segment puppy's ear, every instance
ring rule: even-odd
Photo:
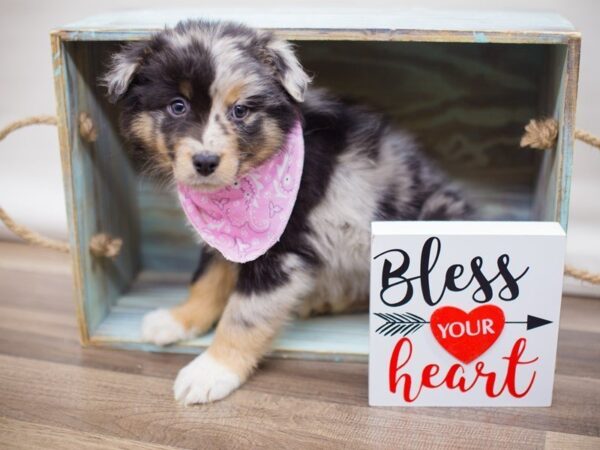
[[[127,91],[136,72],[139,68],[145,55],[149,48],[147,43],[143,42],[136,42],[122,47],[119,52],[113,55],[107,72],[102,79],[102,84],[107,87],[107,93],[110,101],[114,103],[122,97]]]
[[[286,91],[298,102],[303,102],[307,87],[311,80],[310,76],[305,72],[294,52],[292,45],[284,40],[280,39],[269,33],[265,34],[266,42],[263,54],[264,62],[270,66]]]

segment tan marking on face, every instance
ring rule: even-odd
[[[155,162],[157,166],[163,169],[170,168],[171,162],[165,142],[164,136],[161,132],[157,130],[156,123],[156,119],[146,112],[143,112],[136,116],[131,123],[130,130],[133,135],[142,142],[149,151],[153,152]]]
[[[225,106],[230,107],[234,104],[239,101],[243,102],[244,98],[261,93],[263,89],[261,85],[262,79],[255,74],[249,73],[245,73],[240,70],[236,70],[225,73],[221,78],[214,80],[211,90],[213,101],[224,104]]]
[[[156,147],[159,153],[165,157],[170,161],[169,155],[169,151],[166,144],[164,135],[162,132],[158,131],[156,134]]]
[[[217,101],[221,101],[223,103],[222,107],[228,109],[232,106],[239,101],[242,95],[245,85],[246,84],[241,81],[233,85],[225,92],[223,96],[217,95]]]
[[[283,143],[284,137],[275,120],[271,118],[264,118],[262,125],[262,133],[263,139],[258,147],[250,150],[252,153],[252,159],[243,162],[240,169],[240,173],[244,173],[250,169],[258,166],[264,162],[277,152],[281,147]]]
[[[238,269],[236,265],[226,260],[219,255],[215,255],[213,259],[209,262],[206,271],[191,287],[188,298],[184,303],[172,309],[171,314],[187,331],[192,330],[198,333],[203,333],[209,330],[220,317],[237,280]]]
[[[210,92],[214,103],[228,109],[237,102],[247,97],[257,93],[260,81],[254,74],[246,73],[243,69],[230,67],[235,61],[229,61],[229,57],[222,57],[216,59],[217,74],[210,88]]]
[[[154,121],[150,114],[143,112],[138,115],[132,120],[130,129],[133,135],[142,141],[145,145],[149,146],[153,146],[154,142]]]
[[[189,185],[194,185],[198,177],[195,169],[194,168],[192,158],[194,154],[203,150],[201,143],[194,139],[186,137],[175,144],[175,160],[173,166],[173,172],[175,181]]]
[[[245,99],[262,91],[259,78],[253,74],[245,76],[240,72],[231,71],[216,79],[211,88],[213,95],[213,109],[221,112],[224,124],[228,129],[230,137],[237,136],[237,130],[226,118],[232,106],[237,103],[243,104]],[[262,127],[263,140],[260,145],[255,148],[244,148],[243,151],[253,154],[251,158],[245,162],[243,156],[240,162],[239,174],[244,174],[250,169],[259,165],[273,155],[282,145],[283,137],[274,119],[265,118]],[[246,120],[250,123],[260,117],[252,112]],[[232,145],[237,146],[237,137],[233,140]],[[222,130],[216,129],[214,133],[223,133]],[[239,149],[238,157],[242,156],[240,153],[243,149]]]
[[[179,86],[180,91],[188,100],[192,98],[193,93],[192,86],[190,82],[186,80],[187,81],[182,81]]]
[[[229,107],[245,95],[248,96],[255,94],[259,90],[262,79],[258,74],[250,73],[243,68],[240,68],[239,63],[247,56],[237,47],[243,39],[237,38],[222,38],[217,41],[211,50],[214,56],[215,66],[216,72],[214,81],[210,88],[210,94],[214,101],[224,104]]]

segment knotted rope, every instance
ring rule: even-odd
[[[100,233],[95,235],[91,238],[89,247],[91,252],[96,256],[102,256],[112,258],[116,257],[119,253],[123,244],[122,240],[118,238],[114,238],[109,235],[105,233]]]
[[[549,118],[536,120],[532,119],[525,127],[525,132],[520,142],[521,147],[528,147],[543,150],[549,150],[555,148],[558,136],[558,123],[555,119]],[[564,273],[571,277],[594,284],[600,284],[600,273],[596,273],[566,265]],[[600,149],[600,138],[582,130],[576,129],[573,136],[578,140]]]
[[[16,223],[8,214],[4,209],[0,207],[0,219],[6,226],[10,230],[25,241],[31,244],[45,248],[60,251],[65,253],[69,253],[70,249],[68,242],[56,240],[46,237],[34,231],[23,225]],[[123,243],[121,239],[112,237],[105,233],[100,233],[92,236],[89,245],[90,252],[95,256],[113,258],[119,254]],[[30,117],[12,122],[0,130],[0,141],[13,132],[23,127],[42,124],[47,125],[57,125],[57,117],[44,115]],[[81,113],[79,117],[79,131],[82,139],[88,142],[94,142],[97,138],[97,132],[91,119],[87,113]]]
[[[537,149],[551,149],[555,147],[558,135],[558,122],[554,119],[549,118],[537,120],[532,119],[525,128],[525,132],[520,142],[521,147],[529,147]],[[67,253],[69,252],[69,243],[48,238],[17,223],[0,206],[0,219],[9,229],[28,243],[39,246]],[[104,232],[92,236],[89,245],[90,252],[95,256],[113,258],[119,254],[123,243],[121,239],[112,237]],[[41,124],[57,126],[57,120],[55,116],[39,115],[12,122],[0,131],[0,141],[16,130],[27,126]],[[85,113],[81,113],[78,119],[80,136],[88,142],[94,142],[97,138],[97,131],[90,116]],[[600,273],[594,273],[567,265],[564,270],[567,275],[590,283],[600,284]],[[575,130],[575,138],[600,149],[600,138],[582,130]]]

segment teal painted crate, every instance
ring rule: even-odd
[[[186,285],[199,250],[172,193],[141,172],[120,138],[117,125],[118,110],[106,101],[98,80],[111,53],[124,41],[146,39],[151,33],[182,18],[221,18],[238,20],[257,27],[268,28],[296,43],[302,63],[315,77],[315,84],[363,100],[387,112],[399,125],[413,132],[433,158],[459,182],[480,207],[479,218],[493,220],[535,220],[558,221],[566,228],[567,220],[580,39],[569,23],[555,14],[417,11],[376,13],[367,11],[274,13],[234,10],[135,12],[91,18],[55,31],[51,34],[63,167],[79,324],[83,344],[160,350],[139,340],[140,317],[152,308],[176,304],[184,299]],[[368,331],[366,314],[319,318],[293,323],[276,342],[274,352],[279,355],[352,360],[366,358]],[[539,152],[519,148],[519,138],[530,117],[554,116],[560,124],[558,147],[555,151]],[[113,260],[94,257],[89,250],[90,237],[101,231],[123,238],[123,251]],[[98,130],[98,139],[91,144],[81,139],[76,126],[82,111],[90,115]],[[211,335],[165,349],[169,351],[194,351],[209,344]]]

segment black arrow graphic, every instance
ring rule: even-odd
[[[530,330],[552,323],[552,321],[530,315],[527,315],[527,321],[506,321],[505,324],[526,324],[526,330]]]
[[[396,313],[373,313],[385,321],[374,331],[385,336],[394,336],[399,333],[402,336],[406,336],[417,331],[430,322],[412,313],[407,312],[402,314]],[[505,324],[526,324],[526,330],[531,330],[554,322],[527,314],[527,321],[506,321]]]
[[[409,312],[401,314],[397,313],[373,313],[377,316],[383,319],[384,323],[376,329],[376,332],[385,336],[392,336],[399,334],[402,336],[406,336],[419,330],[424,324],[429,323],[422,318]]]

